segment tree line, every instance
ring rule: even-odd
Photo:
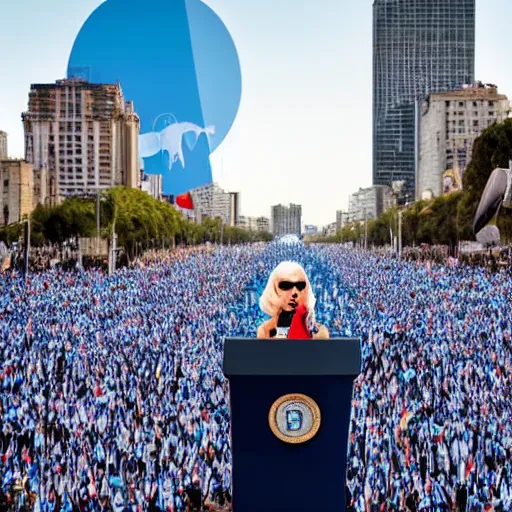
[[[99,204],[100,236],[109,239],[114,231],[117,235],[117,245],[124,248],[130,256],[134,255],[140,246],[152,241],[155,246],[181,243],[190,245],[208,242],[228,244],[272,240],[271,233],[249,231],[239,227],[223,226],[220,218],[203,218],[202,223],[198,224],[188,221],[169,203],[155,199],[144,191],[123,187],[115,187],[101,194]],[[56,206],[38,205],[31,215],[31,245],[42,246],[46,244],[60,244],[75,237],[88,238],[97,237],[97,198],[71,197]],[[20,240],[23,236],[23,222],[0,227],[0,240],[9,245]]]
[[[508,168],[512,153],[512,119],[507,119],[503,123],[495,124],[487,128],[475,141],[471,160],[463,173],[463,190],[428,200],[420,200],[403,207],[393,207],[374,220],[369,220],[366,228],[363,222],[348,223],[335,235],[328,237],[318,237],[314,241],[325,242],[362,242],[366,236],[368,245],[382,246],[391,243],[391,234],[398,236],[398,209],[402,210],[402,246],[409,246],[422,244],[456,246],[459,241],[474,241],[475,237],[472,231],[473,219],[481,197],[490,175],[496,167]],[[501,241],[507,243],[512,241],[512,214],[502,208],[496,222],[501,234]]]

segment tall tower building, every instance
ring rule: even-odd
[[[55,84],[32,84],[29,96],[28,111],[22,115],[25,133],[25,156],[27,161],[33,163],[35,178],[45,192],[41,192],[47,203],[54,204],[67,197],[77,195],[81,196],[94,194],[97,190],[122,185],[135,188],[139,185],[138,139],[140,124],[138,116],[134,112],[133,103],[125,101],[120,85],[91,84],[81,79],[58,80]]]
[[[292,234],[300,236],[301,234],[302,209],[301,205],[291,204],[287,206],[279,204],[271,207],[271,219],[272,233],[277,236]]]
[[[240,192],[229,192],[230,196],[230,211],[229,226],[236,226],[239,224],[240,212]]]
[[[390,185],[392,181],[405,180],[404,192],[412,198],[415,190],[415,177],[418,161],[418,138],[416,132],[419,109],[425,97],[432,92],[439,92],[457,89],[474,82],[475,38],[475,0],[374,0],[373,13],[373,184]]]
[[[7,142],[7,133],[3,131],[0,130],[0,161],[5,160],[8,158]]]

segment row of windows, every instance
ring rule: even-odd
[[[458,104],[458,107],[462,108],[466,107],[467,104],[468,106],[468,101],[445,101],[445,104],[447,108],[455,108]],[[476,101],[472,101],[473,107],[483,106],[487,106],[492,107],[495,105],[495,101],[491,100],[487,101],[483,100],[480,100]],[[461,114],[461,112],[458,113]]]

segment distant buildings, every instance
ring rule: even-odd
[[[141,190],[147,193],[157,200],[162,200],[162,174],[146,174],[143,172],[141,172],[140,185],[141,183]]]
[[[473,144],[476,138],[490,125],[504,121],[508,116],[510,110],[508,98],[504,95],[498,94],[496,86],[479,84],[456,91],[431,94],[423,105],[420,124],[420,150],[417,182],[416,199],[426,199],[461,189],[464,171],[471,159]]]
[[[8,158],[7,136],[6,132],[0,130],[0,161],[5,160]]]
[[[34,196],[33,169],[32,165],[22,160],[0,160],[0,224],[5,225],[18,222],[29,216],[32,212],[35,206]]]
[[[230,198],[230,205],[229,220],[228,224],[231,226],[236,226],[239,224],[240,212],[240,192],[229,192]]]
[[[340,210],[336,211],[336,231],[337,231],[341,230],[346,223],[350,220],[349,212],[348,212]]]
[[[234,225],[233,221],[238,214],[239,204],[239,197],[236,193],[226,192],[216,183],[211,183],[196,188],[190,191],[194,206],[194,211],[196,222],[200,223],[203,217],[214,218],[221,218],[224,224],[229,225]]]
[[[240,216],[237,226],[244,229],[251,231],[263,232],[270,233],[270,219],[267,217],[254,217]]]
[[[305,225],[304,228],[304,234],[307,235],[313,235],[318,234],[318,227],[314,225]]]
[[[327,236],[331,236],[336,235],[337,229],[336,222],[334,222],[329,224],[324,228],[323,233],[323,234]]]
[[[125,101],[120,85],[93,84],[81,79],[58,80],[55,84],[32,84],[29,95],[28,110],[22,116],[25,133],[25,159],[33,165],[46,203],[56,204],[68,196],[86,196],[96,193],[97,189],[106,189],[120,185],[135,188],[139,187],[139,160],[138,153],[139,119],[134,110],[133,103]]]
[[[285,206],[280,204],[271,207],[271,223],[272,235],[279,236],[290,234],[301,235],[302,208],[301,205],[292,204]]]
[[[371,219],[375,219],[393,205],[393,193],[391,187],[380,185],[376,185],[366,188],[361,188],[349,197],[349,210],[346,217],[346,221],[361,221]],[[340,215],[340,223],[344,216]]]
[[[413,199],[415,192],[415,179],[419,142],[416,133],[418,110],[428,93],[453,90],[474,82],[475,52],[475,0],[438,0],[434,1],[402,0],[373,0],[373,184],[389,185],[396,180],[405,180],[405,193]]]

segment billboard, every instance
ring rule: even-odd
[[[88,18],[77,35],[68,62],[68,77],[82,77],[93,83],[120,83],[126,99],[134,102],[135,110],[140,117],[141,129],[139,141],[140,164],[146,174],[162,174],[163,194],[177,195],[213,181],[209,155],[223,142],[235,119],[241,98],[241,69],[235,45],[224,23],[209,7],[199,0],[106,0]]]

